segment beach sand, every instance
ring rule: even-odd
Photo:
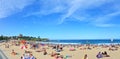
[[[65,47],[64,46],[63,51],[59,52],[61,55],[66,56],[72,56],[67,59],[82,59],[86,53],[88,55],[88,59],[97,59],[96,56],[98,53],[98,52],[102,52],[107,51],[108,55],[110,55],[110,57],[105,57],[101,59],[120,59],[120,48],[119,46],[118,50],[114,51],[109,51],[108,48],[103,48],[99,47],[93,48],[90,50],[88,49],[84,50],[80,50],[80,48],[84,48],[84,46],[78,48],[76,47],[75,49],[77,50],[73,51],[69,51],[69,48],[71,47]],[[13,46],[15,45],[12,46],[11,44],[9,48],[5,48],[5,44],[4,46],[5,43],[0,43],[0,48],[5,54],[9,59],[20,59],[23,54],[24,54],[24,50],[19,47],[21,46]],[[31,51],[33,55],[34,56],[38,59],[55,59],[55,57],[51,57],[49,54],[53,51],[54,52],[56,51],[54,50],[50,47],[43,47],[48,49],[45,50],[48,52],[48,55],[43,55],[43,52],[36,52],[35,50],[31,49],[28,48],[27,51]],[[11,52],[14,48],[14,51],[19,54],[16,55],[12,55]]]

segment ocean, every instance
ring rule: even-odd
[[[51,43],[51,44],[120,44],[120,39],[114,39],[114,40],[110,40],[110,39],[83,39],[82,41],[81,39],[66,39],[64,40],[64,39],[56,39],[56,40],[50,40],[49,42],[46,42],[46,43]],[[44,43],[45,43],[45,42]]]

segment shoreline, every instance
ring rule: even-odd
[[[42,42],[36,41],[36,43],[42,43],[47,44],[45,43],[50,44],[94,44],[92,45],[96,44],[94,45],[98,44],[99,45],[104,44],[108,45],[113,44],[120,44],[120,40],[117,40],[115,39],[111,41],[109,38],[109,40],[107,39],[104,40],[100,39],[102,40],[50,40],[46,42]]]
[[[69,45],[69,44],[72,45],[87,45],[84,43],[72,43],[60,42],[41,42],[37,41],[36,43],[47,44],[56,44]],[[98,44],[94,43],[88,43],[91,45],[120,45],[120,43],[96,43]]]

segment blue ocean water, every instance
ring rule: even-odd
[[[67,40],[69,39],[65,40],[61,39],[62,40],[58,39],[60,40],[51,40],[48,42],[59,44],[109,44],[113,43],[116,44],[120,44],[120,39],[116,39],[112,40],[108,39],[83,39],[85,40],[77,39],[73,39]]]

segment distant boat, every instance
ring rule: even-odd
[[[113,42],[113,40],[115,39],[111,38],[111,42]]]

